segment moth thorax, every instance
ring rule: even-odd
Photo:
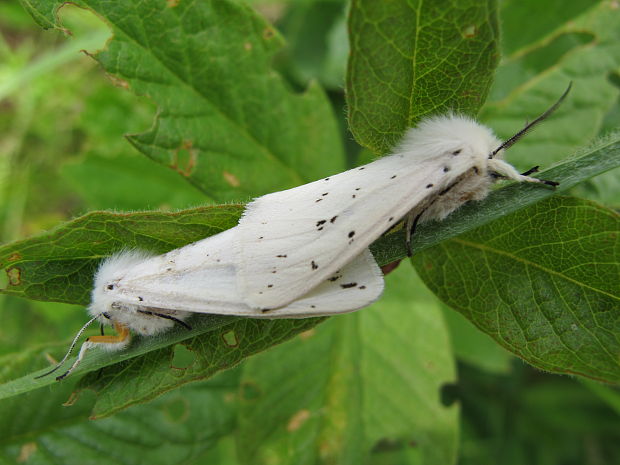
[[[462,177],[437,194],[428,206],[421,218],[424,222],[433,219],[441,220],[465,203],[471,200],[482,200],[489,194],[489,188],[493,181],[488,175],[485,170],[478,168],[473,168]]]
[[[156,309],[134,305],[117,306],[117,308],[109,312],[110,318],[112,322],[117,322],[127,327],[133,332],[140,335],[149,336],[154,335],[169,330],[177,324],[177,320],[185,321],[192,313],[175,310],[161,309]]]

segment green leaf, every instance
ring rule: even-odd
[[[511,49],[499,67],[487,102],[480,115],[483,122],[489,122],[501,138],[509,137],[522,127],[526,120],[531,120],[554,102],[570,82],[574,83],[571,93],[558,111],[542,125],[510,149],[507,158],[519,168],[527,169],[533,165],[554,163],[587,144],[601,132],[605,117],[618,104],[619,88],[610,77],[620,69],[620,16],[614,8],[613,2],[586,2],[579,0],[568,5],[563,2],[554,2],[550,5],[545,4],[547,11],[540,23],[555,29],[546,29],[544,36],[539,29],[524,31],[522,17],[534,15],[542,4],[527,0],[523,2],[507,2],[502,23],[508,23],[508,32],[511,36],[522,35],[533,41],[516,50],[511,48],[521,41],[507,43]],[[555,13],[562,8],[562,13]]]
[[[591,8],[594,4],[601,3],[590,0],[574,0],[570,2],[556,1],[539,2],[535,0],[523,0],[516,2],[502,2],[501,9],[503,41],[502,42],[503,52],[507,55],[515,54],[520,50],[530,47],[534,44],[542,44],[548,36],[558,30],[568,26],[584,12]],[[527,28],[522,26],[528,24]]]
[[[455,370],[446,329],[439,305],[405,264],[387,277],[386,291],[381,300],[363,311],[331,318],[317,329],[304,333],[285,345],[253,357],[244,366],[241,388],[239,427],[237,438],[242,464],[272,463],[273,457],[287,457],[287,463],[304,464],[327,463],[360,464],[394,450],[402,455],[400,463],[445,465],[455,462],[458,421],[456,404],[448,408],[441,403],[440,391],[444,384],[454,382]]]
[[[91,416],[97,418],[106,417],[134,404],[144,402],[154,398],[165,392],[193,381],[209,378],[220,371],[230,369],[246,358],[283,342],[300,333],[309,330],[325,319],[311,318],[281,321],[207,316],[196,316],[191,322],[199,321],[199,325],[206,334],[183,341],[182,345],[170,346],[170,335],[153,341],[145,339],[136,347],[122,353],[122,358],[126,359],[144,353],[142,357],[132,359],[123,364],[117,364],[89,374],[82,379],[78,387],[81,390],[93,391],[98,395]],[[175,356],[181,350],[186,356],[182,366],[175,362]],[[158,350],[153,350],[157,347],[163,347]],[[177,338],[181,335],[176,331]]]
[[[63,165],[61,174],[82,197],[91,209],[103,209],[112,206],[119,209],[130,210],[161,208],[163,210],[186,208],[204,203],[205,196],[191,185],[181,180],[172,172],[140,155],[126,155],[113,158],[95,153],[89,153],[85,160],[78,163],[68,163]],[[139,179],[139,191],[135,186]]]
[[[499,57],[497,7],[495,0],[442,1],[400,0],[385,2],[373,0],[353,0],[351,6],[349,35],[351,48],[347,80],[347,96],[351,131],[359,143],[377,153],[385,154],[392,148],[406,129],[413,126],[423,116],[451,110],[475,115],[486,98]]]
[[[233,0],[210,0],[198,2],[108,2],[96,0],[83,0],[74,3],[92,10],[109,24],[115,37],[95,57],[117,81],[137,94],[151,97],[160,107],[154,126],[149,132],[129,137],[130,142],[152,159],[177,171],[214,200],[241,199],[296,185],[341,170],[343,166],[342,144],[331,108],[321,89],[314,84],[302,95],[294,95],[270,67],[273,54],[283,46],[282,39],[269,24],[244,3]],[[67,2],[50,0],[23,4],[42,25],[59,27],[53,12]]]
[[[205,383],[194,384],[163,396],[147,405],[137,406],[130,411],[121,413],[113,418],[94,422],[87,419],[94,395],[85,395],[76,400],[71,396],[72,382],[63,383],[52,390],[40,390],[0,403],[0,432],[2,439],[0,448],[4,463],[49,464],[99,464],[103,465],[132,463],[167,464],[184,464],[213,446],[218,439],[230,433],[234,426],[235,404],[229,400],[237,385],[236,376],[229,376]]]
[[[464,315],[503,346],[535,366],[548,371],[575,374],[612,382],[620,382],[620,361],[617,355],[620,351],[620,293],[618,287],[620,280],[620,215],[585,200],[562,197],[555,197],[427,250],[414,258],[416,268],[425,282],[444,302]]]

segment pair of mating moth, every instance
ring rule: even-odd
[[[557,108],[569,92],[570,86],[556,103],[515,135],[504,142],[498,140],[490,129],[466,117],[451,114],[424,119],[414,128],[408,130],[392,154],[365,165],[298,187],[260,197],[248,204],[238,226],[160,256],[140,251],[123,251],[103,260],[95,276],[89,311],[92,318],[78,333],[65,357],[46,376],[64,364],[85,329],[95,321],[114,326],[117,336],[90,336],[82,345],[77,358],[70,368],[56,379],[63,379],[75,369],[89,349],[96,346],[118,351],[129,345],[131,332],[146,336],[157,334],[179,324],[190,328],[186,320],[195,313],[233,315],[255,318],[299,318],[329,315],[353,311],[366,306],[378,299],[384,288],[383,276],[368,248],[371,243],[404,219],[407,233],[407,248],[411,256],[411,236],[418,222],[444,218],[467,201],[485,198],[493,181],[504,179],[556,186],[555,182],[529,177],[538,167],[521,174],[502,158],[504,151]]]

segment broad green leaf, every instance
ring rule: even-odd
[[[575,374],[616,383],[620,382],[620,290],[618,286],[620,279],[620,217],[614,212],[585,200],[563,197],[555,197],[460,236],[417,255],[414,260],[421,277],[441,300],[464,315],[503,346],[535,366],[548,371]]]
[[[205,334],[184,341],[178,346],[170,346],[170,336],[153,341],[140,341],[144,356],[132,359],[123,364],[117,364],[89,374],[80,381],[79,390],[94,391],[98,396],[91,415],[96,418],[106,417],[134,404],[150,400],[172,389],[194,381],[208,378],[219,372],[233,367],[246,358],[281,343],[302,332],[309,330],[322,321],[324,318],[311,318],[292,320],[262,320],[242,318],[228,318],[206,316],[196,316],[192,321],[199,320]],[[185,352],[186,357],[181,367],[175,362],[175,354],[179,351]],[[123,351],[122,358],[126,359],[137,354],[139,348]],[[154,343],[163,348],[156,350]],[[181,336],[177,330],[176,336]]]
[[[486,107],[482,111],[482,119],[489,122],[502,137],[507,137],[520,128],[526,118],[531,118],[553,102],[570,79],[573,83],[573,91],[558,113],[510,150],[509,160],[525,170],[534,164],[548,164],[562,158],[567,153],[589,142],[595,135],[617,130],[619,125],[620,106],[617,73],[620,68],[620,18],[614,2],[581,0],[573,2],[527,2],[504,2],[501,12],[503,29],[505,33],[502,43],[507,52],[497,72]],[[617,208],[620,197],[620,171],[616,170],[584,183],[579,189],[579,195]],[[523,29],[523,18],[531,16],[544,7],[544,13],[538,14],[541,23],[528,22],[528,27]]]
[[[407,128],[414,126],[421,117],[450,110],[475,115],[486,98],[499,57],[497,7],[495,0],[440,1],[404,0],[385,1],[367,0],[352,0],[349,27],[351,51],[348,67],[347,86],[349,122],[352,132],[359,143],[382,155],[389,151]]]
[[[153,163],[140,155],[126,155],[113,158],[90,152],[86,159],[78,163],[68,163],[63,166],[61,174],[82,197],[89,208],[100,209],[112,206],[119,209],[130,210],[160,208],[164,210],[183,208],[203,204],[206,197],[191,185],[180,180],[173,172]]]
[[[519,130],[527,120],[531,120],[554,102],[571,81],[573,85],[570,95],[555,114],[511,148],[507,155],[509,160],[519,168],[527,169],[534,165],[547,165],[560,160],[570,153],[587,144],[600,133],[606,116],[613,108],[618,106],[619,88],[609,77],[620,69],[620,15],[611,1],[591,2],[587,10],[582,0],[570,4],[539,2],[539,7],[532,8],[533,1],[523,2],[508,2],[503,18],[513,36],[518,29],[532,40],[525,48],[510,51],[500,65],[487,102],[481,113],[481,119],[492,127],[501,138],[507,138]],[[545,35],[536,37],[528,35],[534,31],[524,31],[522,17],[534,14],[543,4],[548,9],[542,22],[549,26],[553,23],[555,29],[547,29]],[[558,9],[564,9],[560,15],[554,12]],[[565,22],[556,22],[559,17]]]
[[[519,51],[530,47],[534,44],[541,44],[552,34],[566,26],[577,18],[584,12],[600,2],[589,0],[574,0],[570,2],[566,2],[559,0],[548,0],[544,2],[539,2],[535,0],[520,0],[518,1],[507,1],[501,2],[500,9],[502,20],[502,44],[503,52],[507,55],[515,54]],[[523,27],[526,23],[528,27]]]
[[[219,438],[229,434],[234,425],[234,404],[231,400],[237,382],[234,377],[229,376],[205,383],[194,384],[163,396],[155,401],[107,419],[94,422],[87,419],[94,395],[86,395],[77,400],[71,397],[72,383],[65,383],[51,391],[40,390],[0,403],[0,429],[2,437],[0,452],[6,463],[20,463],[36,465],[56,464],[77,465],[87,464],[118,465],[130,463],[168,464],[185,464],[213,446]],[[62,405],[69,400],[69,405]]]
[[[287,344],[248,360],[244,366],[241,388],[238,442],[243,464],[281,463],[310,464],[321,463],[362,464],[387,452],[397,450],[402,457],[398,463],[448,465],[456,460],[457,406],[444,407],[439,399],[442,385],[454,382],[455,374],[447,331],[438,305],[406,265],[387,276],[386,291],[381,300],[363,311],[334,317],[316,329],[302,334]]]
[[[234,0],[210,0],[199,2],[132,1],[114,2],[83,0],[74,3],[90,9],[109,24],[115,37],[95,57],[117,81],[137,94],[151,97],[159,106],[159,114],[151,131],[128,138],[134,145],[152,159],[177,171],[212,198],[217,200],[240,199],[299,184],[339,170],[343,167],[342,148],[332,111],[321,89],[314,84],[302,95],[293,94],[270,67],[273,55],[283,44],[279,34],[262,18],[242,2]],[[55,10],[67,2],[59,0],[21,2],[38,22],[47,27],[60,27],[55,18]]]

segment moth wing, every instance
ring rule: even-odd
[[[238,228],[234,228],[162,255],[152,257],[130,268],[117,283],[114,292],[115,303],[137,306],[150,309],[164,309],[213,314],[246,316],[257,318],[294,318],[326,315],[351,311],[368,305],[378,298],[383,289],[383,277],[369,250],[362,254],[332,280],[321,284],[307,296],[277,310],[265,312],[249,307],[241,297],[237,287],[237,274],[232,247]]]
[[[411,210],[437,195],[472,166],[468,160],[450,159],[448,172],[444,162],[445,156],[419,160],[415,163],[404,154],[394,154],[357,168],[317,181],[291,189],[263,196],[250,203],[240,221],[235,251],[237,255],[239,289],[248,304],[256,308],[277,308],[285,305],[305,294],[342,268]]]

